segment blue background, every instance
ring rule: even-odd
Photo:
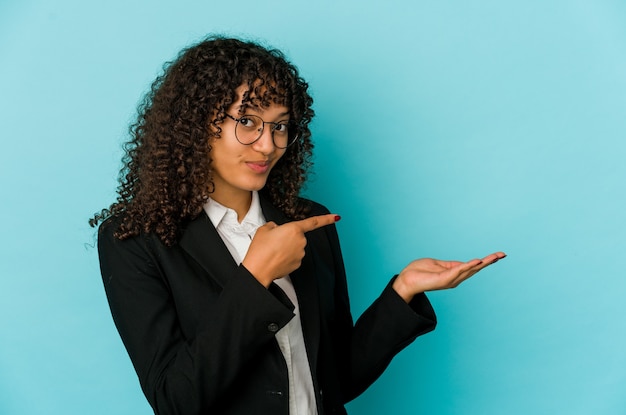
[[[315,101],[316,170],[305,193],[343,216],[339,225],[355,317],[376,297],[391,276],[415,257],[468,260],[501,249],[510,256],[455,290],[429,294],[441,320],[436,331],[419,339],[396,358],[378,382],[348,407],[353,414],[626,414],[626,285],[623,262],[626,231],[626,143],[626,2],[602,0],[572,1],[328,1],[111,1],[105,2],[0,0],[0,188],[3,196],[0,205],[0,414],[150,414],[133,370],[112,323],[100,279],[93,230],[86,225],[91,214],[114,201],[122,144],[137,103],[165,61],[172,59],[180,49],[212,31],[258,39],[284,50],[309,82]]]

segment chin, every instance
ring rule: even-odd
[[[248,190],[253,191],[259,191],[264,188],[267,182],[267,180],[262,180],[264,181],[256,181],[252,183],[249,184],[248,189]]]

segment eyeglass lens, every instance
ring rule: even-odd
[[[238,140],[243,144],[251,144],[260,138],[263,132],[265,124],[269,124],[272,131],[272,136],[274,141],[274,145],[279,148],[285,148],[296,140],[298,136],[297,129],[289,122],[274,123],[268,122],[264,122],[260,117],[252,115],[244,115],[239,120],[236,126],[235,133]]]

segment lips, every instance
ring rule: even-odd
[[[269,169],[271,164],[269,160],[267,161],[257,161],[247,162],[245,163],[250,169],[256,173],[262,174],[267,172]]]

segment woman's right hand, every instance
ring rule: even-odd
[[[258,228],[242,264],[257,280],[267,288],[273,280],[283,277],[299,268],[305,253],[306,240],[305,233],[336,222],[341,218],[334,214],[327,214],[279,225],[273,222],[269,222]]]

